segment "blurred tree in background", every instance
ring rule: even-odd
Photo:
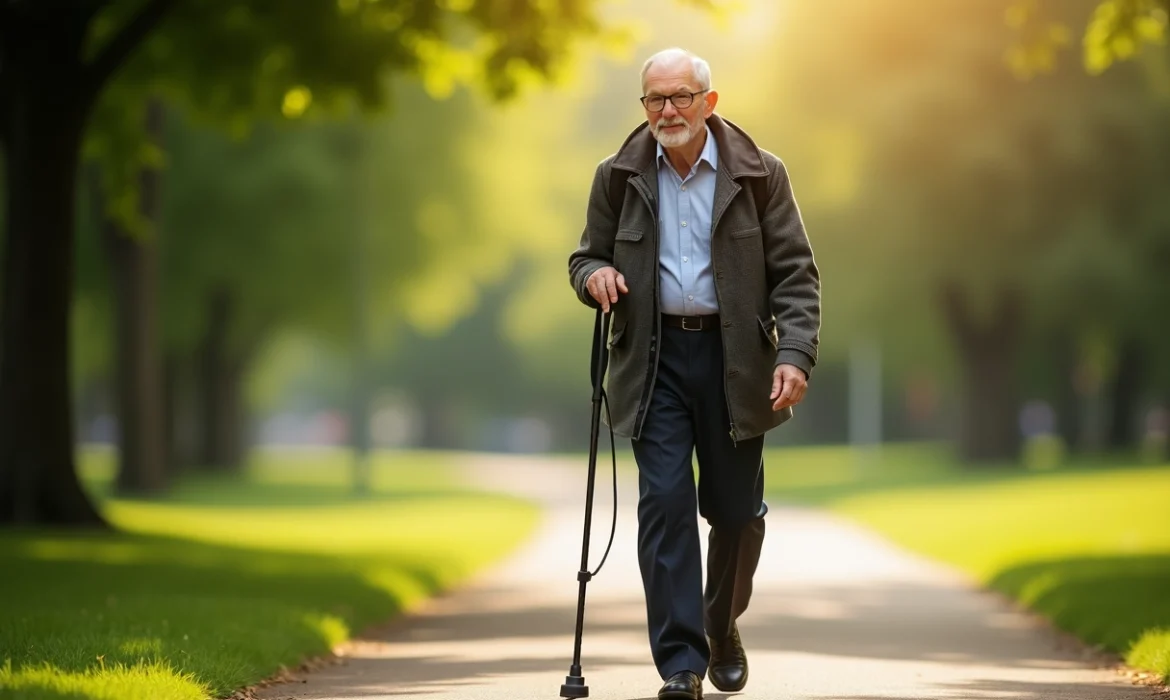
[[[103,220],[108,212],[130,230],[144,228],[154,204],[138,205],[137,189],[151,136],[158,128],[142,129],[143,115],[159,116],[148,104],[160,94],[198,115],[238,128],[266,115],[305,116],[312,110],[341,115],[353,104],[374,108],[386,102],[385,75],[396,70],[420,74],[432,90],[443,90],[460,80],[482,84],[494,98],[509,97],[526,83],[555,76],[570,55],[575,38],[599,33],[591,2],[411,2],[399,4],[321,1],[297,3],[220,0],[116,0],[85,2],[4,3],[0,8],[0,137],[7,171],[21,176],[6,178],[6,236],[0,366],[0,522],[102,524],[75,478],[68,369],[68,318],[73,289],[75,176],[91,114],[94,127],[92,146],[102,167],[104,207],[94,215]],[[127,385],[151,393],[159,383],[130,374],[149,371],[160,363],[148,360],[122,373]],[[146,336],[155,322],[118,333],[125,343]],[[230,313],[230,300],[217,302],[220,314]],[[160,481],[153,477],[134,484],[125,485],[154,486]],[[140,268],[147,275],[153,262],[139,258]]]
[[[902,367],[939,360],[934,341],[924,341],[923,332],[945,333],[954,357],[960,395],[959,452],[973,461],[1001,461],[1018,455],[1021,392],[1035,390],[1064,395],[1062,425],[1073,425],[1082,408],[1120,367],[1138,376],[1117,376],[1114,411],[1130,444],[1135,433],[1136,410],[1153,378],[1140,360],[1117,363],[1108,359],[1137,344],[1148,353],[1166,345],[1164,325],[1154,322],[1161,301],[1148,295],[1161,284],[1166,239],[1165,206],[1155,193],[1165,186],[1170,152],[1165,137],[1166,103],[1152,92],[1139,69],[1093,78],[1075,69],[1058,71],[1047,81],[1023,82],[1004,69],[1005,36],[1002,5],[972,1],[923,6],[897,2],[861,8],[851,3],[794,4],[793,32],[781,42],[783,55],[802,55],[804,62],[785,61],[791,99],[815,121],[856,144],[859,187],[842,202],[845,211],[834,216],[819,249],[838,273],[838,289],[826,289],[827,317],[860,333],[876,334]],[[825,12],[839,19],[823,31],[806,31]],[[1092,3],[1068,2],[1060,7],[1071,17]]]
[[[355,449],[355,487],[363,488],[362,456],[373,444],[482,449],[578,449],[586,443],[591,316],[566,286],[564,263],[579,234],[592,170],[642,119],[634,57],[674,43],[710,59],[723,113],[786,161],[826,281],[822,358],[800,416],[770,441],[838,442],[854,438],[859,386],[882,385],[869,409],[884,439],[951,439],[972,463],[1012,461],[1032,434],[1057,430],[1072,450],[1135,449],[1170,398],[1169,333],[1159,320],[1170,297],[1170,207],[1164,204],[1170,76],[1165,52],[1137,50],[1160,40],[1166,5],[1136,0],[889,2],[762,0],[722,14],[707,1],[648,0],[630,8],[575,1],[306,2],[299,6],[237,0],[0,3],[0,92],[7,242],[0,366],[0,522],[93,523],[97,519],[73,476],[73,393],[83,439],[118,440],[120,490],[146,494],[166,487],[175,467],[238,469],[252,440],[348,442]],[[1084,65],[1056,60],[1084,27]],[[590,38],[593,51],[573,51],[577,38]],[[859,383],[859,357],[873,376]]]

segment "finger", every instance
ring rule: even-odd
[[[773,399],[775,399],[772,407],[774,411],[784,408],[786,399],[785,392],[787,388],[783,376],[777,376],[776,381],[779,385],[774,391]]]
[[[626,285],[624,275],[619,273],[616,278],[618,286],[622,293],[628,293],[628,288]]]
[[[780,404],[780,408],[784,408],[793,405],[793,398],[796,388],[796,381],[790,377],[785,377],[782,390],[778,399],[777,403]]]
[[[773,378],[772,389],[769,398],[775,400],[780,394],[782,387],[782,378],[779,372],[775,372]]]
[[[590,294],[601,307],[604,312],[608,313],[608,301],[605,296],[598,280],[592,277],[587,284],[587,288]]]
[[[594,287],[592,293],[594,297],[601,307],[603,313],[609,313],[609,301],[608,296],[604,288],[604,279],[601,277],[597,277],[593,282]]]
[[[604,282],[606,293],[610,302],[616,302],[618,298],[615,281],[611,275],[606,275],[604,278]]]

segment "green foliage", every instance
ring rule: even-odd
[[[287,127],[262,126],[241,142],[183,122],[173,127],[170,146],[174,167],[168,178],[164,224],[164,289],[169,341],[177,347],[189,347],[204,329],[206,300],[217,287],[230,290],[239,314],[233,321],[233,344],[245,346],[278,329],[309,331],[347,348],[354,329],[359,277],[364,278],[369,304],[364,310],[379,337],[387,332],[391,320],[402,314],[411,287],[427,274],[436,260],[484,236],[470,222],[471,213],[462,202],[469,187],[464,154],[473,147],[464,134],[479,112],[465,95],[437,104],[413,84],[399,86],[402,109],[390,117]]]
[[[936,299],[941,283],[958,284],[983,319],[993,312],[995,299],[1007,289],[1024,294],[1033,328],[1160,336],[1151,290],[1163,284],[1154,263],[1167,238],[1165,199],[1158,194],[1167,178],[1166,109],[1136,69],[1093,78],[1075,70],[1056,71],[1044,81],[1020,82],[1001,63],[1011,37],[996,6],[975,0],[926,6],[904,1],[834,13],[833,43],[799,30],[834,5],[794,3],[785,40],[778,42],[779,82],[811,133],[805,145],[796,144],[792,157],[832,183],[862,183],[837,194],[827,185],[810,200],[809,217],[819,224],[818,253],[835,285],[826,284],[825,304],[839,331],[883,337],[896,370],[943,364],[948,350],[940,343]],[[1089,4],[1068,2],[1054,19],[1066,20]],[[825,154],[842,153],[840,164],[819,162]]]
[[[1081,33],[1082,59],[1086,71],[1095,75],[1101,74],[1116,62],[1133,58],[1147,45],[1164,46],[1170,5],[1164,0],[1099,0],[1092,9]],[[1057,53],[1071,46],[1077,22],[1047,16],[1052,7],[1041,0],[1015,0],[1005,14],[1007,25],[1018,33],[1018,42],[1007,50],[1006,57],[1011,68],[1019,77],[1026,78],[1054,71],[1058,61]]]
[[[475,86],[494,99],[507,100],[535,83],[561,78],[568,70],[578,42],[587,39],[622,42],[621,28],[603,28],[596,18],[593,0],[549,3],[538,0],[405,0],[393,3],[362,0],[308,0],[291,5],[283,0],[186,0],[177,4],[118,74],[96,106],[85,152],[101,162],[114,213],[140,231],[145,229],[135,213],[135,183],[139,167],[158,167],[161,155],[143,144],[139,119],[126,116],[141,114],[146,99],[158,94],[203,121],[215,123],[240,136],[260,119],[315,119],[348,114],[355,104],[365,110],[384,109],[392,100],[387,78],[401,74],[419,75],[433,96],[449,96],[457,84]],[[114,0],[91,25],[90,52],[95,53],[144,6],[141,0]]]
[[[472,493],[460,487],[448,461],[427,455],[379,455],[373,462],[373,494],[360,504],[350,499],[346,454],[340,453],[306,458],[270,455],[256,461],[244,479],[206,478],[183,481],[164,502],[105,501],[104,508],[123,533],[91,535],[30,531],[0,535],[0,565],[7,574],[0,582],[0,695],[28,698],[220,697],[312,655],[324,653],[353,634],[456,582],[510,550],[535,524],[535,509],[519,501]],[[83,467],[102,491],[109,476],[108,455],[89,453]]]

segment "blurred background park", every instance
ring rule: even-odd
[[[351,568],[286,595],[301,613],[327,585],[344,585],[351,609],[329,612],[246,664],[194,669],[201,692],[226,692],[454,580],[518,542],[538,518],[524,502],[471,494],[449,465],[464,451],[581,457],[589,444],[591,312],[573,296],[566,259],[578,242],[593,170],[641,120],[640,61],[662,47],[681,45],[710,61],[721,113],[786,162],[823,278],[821,357],[796,418],[767,437],[774,495],[838,508],[1006,589],[1042,599],[1026,566],[1056,557],[1085,599],[1142,602],[1121,632],[1109,627],[1120,613],[1095,611],[1086,636],[1122,654],[1153,629],[1146,668],[1170,675],[1170,197],[1170,56],[1162,44],[1167,6],[1157,0],[901,0],[375,1],[118,0],[108,3],[0,3],[0,113],[3,117],[5,251],[0,409],[0,522],[34,528],[6,533],[0,548],[20,608],[0,616],[0,691],[58,687],[27,669],[46,661],[54,678],[91,669],[102,645],[53,657],[43,639],[66,637],[78,618],[46,612],[79,595],[60,582],[80,577],[120,586],[205,588],[164,562],[182,550],[230,575],[266,551],[265,572],[322,568],[318,557],[352,556]],[[434,499],[490,525],[471,540],[459,523],[388,546],[376,536],[435,508]],[[158,630],[155,644],[122,646],[125,663],[149,657],[188,671]],[[120,541],[157,568],[144,577],[109,565]],[[969,530],[923,530],[959,504],[971,506]],[[1017,541],[1015,550],[954,547],[973,531]],[[250,629],[283,617],[245,606],[228,617]],[[57,528],[102,523],[117,532],[99,543]],[[944,490],[903,503],[900,487]]]
[[[1033,440],[1057,439],[1068,457],[1122,451],[1164,459],[1170,407],[1170,327],[1163,312],[1170,293],[1170,213],[1162,195],[1170,145],[1165,128],[1170,87],[1161,51],[1089,76],[1072,50],[1063,53],[1059,70],[1022,82],[1003,57],[1015,36],[996,3],[944,3],[935,8],[758,2],[727,10],[720,24],[701,11],[663,2],[616,4],[610,23],[629,22],[631,36],[606,50],[588,45],[551,86],[533,85],[502,105],[458,87],[458,60],[438,57],[424,79],[397,78],[386,113],[337,118],[304,87],[276,97],[287,118],[260,113],[233,135],[195,115],[180,101],[111,93],[86,139],[97,178],[81,182],[71,351],[78,439],[113,444],[126,417],[140,423],[136,435],[162,437],[161,453],[144,453],[143,487],[166,465],[232,468],[257,444],[317,444],[538,452],[582,449],[588,438],[588,357],[593,316],[569,292],[565,259],[577,242],[592,168],[642,119],[636,78],[640,60],[658,44],[689,45],[712,61],[722,112],[786,161],[825,277],[823,348],[814,386],[795,423],[772,435],[776,445],[921,440],[953,442],[965,458],[1011,461]],[[1060,2],[1049,6],[1075,22],[1093,3]],[[145,406],[120,411],[118,400],[136,381]],[[94,182],[118,188],[114,200]]]

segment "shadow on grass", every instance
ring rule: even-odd
[[[82,672],[102,662],[105,666],[159,662],[179,673],[189,672],[216,692],[225,692],[269,674],[281,664],[294,665],[304,654],[325,653],[342,634],[384,619],[402,608],[401,591],[431,592],[440,586],[434,562],[360,556],[337,557],[247,549],[158,536],[109,534],[4,533],[0,543],[0,659],[10,659],[15,670],[47,663],[64,672]]]
[[[459,489],[449,487],[377,489],[365,494],[357,494],[348,484],[283,481],[264,482],[233,475],[190,475],[182,478],[168,493],[157,496],[141,496],[114,494],[112,481],[104,480],[91,480],[86,487],[94,498],[100,501],[114,500],[132,502],[163,503],[196,506],[261,508],[268,507],[323,507],[369,503],[389,503],[436,498],[443,498],[459,494]]]
[[[1170,554],[1076,558],[1028,563],[1005,570],[991,579],[990,586],[1017,598],[1055,621],[1057,625],[1092,642],[1123,654],[1148,630],[1155,628],[1170,628]]]

